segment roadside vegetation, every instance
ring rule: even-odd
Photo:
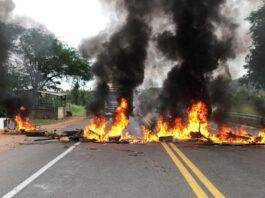
[[[256,88],[250,85],[242,84],[240,80],[232,80],[229,84],[230,89],[229,93],[231,94],[230,99],[231,107],[230,112],[235,112],[244,114],[261,115],[255,100],[252,99],[258,99],[263,103],[265,103],[265,91]],[[159,97],[161,90],[161,88],[153,88],[142,91],[139,96],[139,99],[143,105],[141,106],[141,110],[144,112],[156,112],[157,109],[159,109]]]
[[[254,106],[250,104],[241,104],[239,105],[234,105],[231,110],[231,112],[235,112],[244,114],[259,115],[259,112],[257,112]]]
[[[71,90],[67,91],[68,93],[67,100],[68,104],[67,105],[68,109],[72,114],[72,116],[86,116],[86,107],[88,103],[91,98],[91,92],[88,91],[81,88],[78,82],[76,82]]]
[[[81,105],[77,105],[69,103],[67,106],[68,106],[69,110],[72,114],[72,116],[77,116],[81,117],[86,116],[86,111],[85,107]]]
[[[31,122],[31,124],[38,126],[45,125],[54,124],[62,121],[63,120],[51,119],[32,119]]]

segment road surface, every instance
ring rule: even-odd
[[[265,146],[212,146],[195,143],[182,143],[176,144],[170,143],[137,145],[115,144],[84,143],[73,145],[74,143],[65,144],[52,142],[54,143],[35,143],[27,145],[22,145],[0,154],[0,195],[6,197],[29,198],[43,197],[58,198],[147,198],[155,198],[224,197],[265,197],[265,159]],[[71,128],[83,127],[87,122],[83,122]]]

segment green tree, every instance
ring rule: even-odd
[[[79,99],[80,103],[82,106],[86,106],[91,98],[90,96],[91,96],[90,92],[85,90],[79,90],[80,94],[80,98]]]
[[[253,45],[248,56],[246,58],[246,63],[248,63],[244,66],[247,71],[247,73],[241,80],[242,83],[247,84],[253,85],[255,88],[260,89],[264,89],[265,87],[265,1],[263,1],[264,5],[258,10],[252,13],[250,17],[247,19],[252,23],[250,31],[252,36],[253,41]]]
[[[91,79],[92,77],[90,64],[78,54],[78,52],[73,48],[61,42],[52,34],[43,29],[39,28],[33,28],[25,31],[20,37],[17,44],[16,54],[18,58],[15,60],[15,65],[12,69],[12,73],[16,78],[18,82],[18,87],[21,89],[51,89],[56,90],[61,83],[61,79],[66,78],[71,78],[77,80],[82,80],[86,81]]]
[[[69,92],[68,97],[67,99],[69,103],[77,105],[85,106],[87,105],[91,95],[89,91],[81,89],[80,90],[80,86],[78,82],[76,82],[74,86]]]
[[[79,98],[80,94],[79,96],[79,90],[80,86],[78,82],[76,82],[73,89],[72,89],[71,93],[72,99],[72,103],[78,105],[80,104]]]
[[[8,74],[9,66],[9,57],[11,53],[9,52],[13,50],[15,45],[15,41],[16,41],[18,36],[22,33],[24,29],[22,27],[12,24],[4,23],[0,21],[0,90],[2,94],[8,90],[12,90],[12,81],[10,81],[8,77],[9,73]]]

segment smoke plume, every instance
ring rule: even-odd
[[[0,90],[1,94],[0,98],[0,102],[4,100],[3,99],[7,94],[7,85],[8,81],[7,76],[7,68],[6,66],[9,54],[9,50],[11,49],[12,45],[12,38],[10,32],[10,28],[8,28],[6,24],[11,13],[14,8],[14,3],[10,0],[0,0]]]
[[[8,78],[9,74],[8,73],[8,63],[10,52],[13,46],[14,41],[18,32],[19,32],[21,28],[14,24],[10,24],[10,17],[15,6],[12,0],[0,0],[0,94],[0,105],[5,111],[6,116],[13,117],[18,113],[21,106],[25,106],[26,110],[23,112],[22,116],[28,116],[30,112],[31,101],[29,97],[25,95],[18,96],[13,93],[10,87],[11,79]]]
[[[247,0],[243,2],[239,0],[197,0],[148,0],[144,1],[136,0],[100,0],[105,10],[109,10],[110,16],[114,19],[113,27],[106,30],[94,37],[83,41],[79,49],[85,57],[91,60],[96,57],[96,62],[92,65],[98,85],[96,90],[95,99],[89,106],[89,110],[97,114],[102,112],[108,93],[110,83],[115,84],[119,91],[119,97],[124,97],[129,101],[131,113],[132,107],[133,90],[140,85],[148,88],[161,85],[166,73],[168,74],[163,86],[160,109],[164,116],[180,116],[185,115],[185,111],[193,102],[202,101],[207,105],[210,117],[212,112],[212,104],[214,107],[213,118],[221,124],[225,121],[231,106],[230,101],[229,82],[232,78],[229,69],[231,63],[238,61],[238,57],[243,57],[246,53],[251,42],[250,35],[247,35],[248,26],[243,21],[251,11],[257,7],[258,0],[253,1]],[[233,69],[232,74],[241,69],[242,65],[236,64],[237,68]],[[241,7],[245,11],[240,11]]]
[[[15,7],[15,5],[12,0],[0,0],[0,20],[3,22],[7,21],[8,19],[9,21],[10,14],[11,14]]]
[[[123,5],[128,12],[125,23],[119,30],[110,37],[109,42],[105,42],[103,51],[97,56],[97,60],[93,66],[93,70],[98,80],[99,85],[96,91],[98,96],[99,95],[104,97],[100,99],[96,97],[97,103],[102,103],[106,98],[106,88],[108,83],[113,83],[119,88],[119,98],[123,97],[127,99],[129,103],[129,109],[128,113],[131,113],[133,109],[132,105],[133,95],[133,90],[143,82],[145,61],[147,54],[147,48],[151,30],[147,23],[148,15],[152,10],[151,8],[154,6],[154,2],[149,0],[145,1],[139,0],[124,0],[123,3],[115,5]],[[99,108],[89,109],[96,114],[100,112]],[[93,106],[102,108],[102,104],[98,105]]]
[[[221,14],[222,7],[226,1],[224,0],[215,0],[217,1],[205,0],[196,1],[190,0],[172,0],[170,1],[164,1],[164,10],[170,14],[176,26],[174,33],[167,31],[160,34],[157,39],[157,46],[169,60],[178,60],[179,64],[175,65],[169,73],[164,85],[161,97],[161,110],[166,115],[177,116],[181,116],[183,110],[190,106],[192,102],[203,101],[211,112],[211,101],[208,86],[212,72],[231,58],[235,57],[235,53],[233,49],[233,45],[234,31],[238,26],[231,20]],[[225,34],[216,32],[217,27],[224,27],[230,32]]]

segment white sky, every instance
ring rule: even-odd
[[[14,12],[15,15],[27,16],[31,18],[35,21],[45,25],[50,31],[56,34],[61,40],[66,42],[72,46],[77,47],[81,40],[84,38],[96,35],[99,31],[104,29],[109,21],[109,19],[103,14],[99,0],[13,0],[16,5]]]
[[[30,18],[37,22],[42,24],[46,26],[48,30],[52,32],[61,40],[67,43],[73,47],[77,47],[82,39],[96,35],[97,33],[105,28],[109,22],[108,16],[103,13],[101,5],[98,0],[13,0],[16,5],[16,7],[14,11],[14,15],[25,16]],[[65,90],[70,88],[72,84],[67,82],[63,80],[61,87]],[[95,81],[87,82],[83,88],[93,89]]]
[[[33,19],[35,21],[44,25],[61,40],[76,48],[82,39],[96,35],[99,32],[107,27],[111,21],[108,14],[104,14],[99,0],[13,0],[16,5],[14,12],[15,15],[26,16]],[[242,42],[240,43],[245,43],[249,29],[249,25],[244,20],[255,7],[257,7],[257,0],[231,0],[232,5],[237,7],[231,9],[237,12],[238,19],[241,24],[240,34],[238,35]],[[232,74],[234,78],[238,78],[245,72],[243,68],[246,53],[242,54],[235,60],[229,63]],[[69,83],[64,82],[62,87],[65,89],[69,89]],[[87,88],[93,88],[93,81],[87,84]],[[244,48],[246,52],[249,47],[247,44]],[[239,65],[243,69],[237,69]]]

